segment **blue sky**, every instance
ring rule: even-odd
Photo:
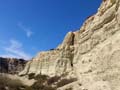
[[[44,51],[53,48],[57,47],[62,41],[64,37],[68,31],[74,31],[79,29],[87,17],[95,13],[100,5],[100,4],[102,0],[0,0],[0,56],[7,57],[13,57],[29,59],[34,56],[40,51]]]

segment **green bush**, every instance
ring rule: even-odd
[[[34,79],[37,80],[41,80],[46,81],[49,77],[47,75],[43,75],[39,74],[40,75],[36,75]]]
[[[56,88],[54,88],[49,85],[47,85],[47,80],[48,82],[49,78],[47,75],[42,75],[40,74],[34,77],[35,80],[38,80],[31,86],[32,90],[56,90]]]
[[[58,81],[61,77],[59,76],[56,76],[52,77],[47,80],[47,84],[50,85]]]
[[[39,80],[38,81],[34,83],[31,87],[34,89],[32,90],[43,90],[44,88],[44,87],[43,83]]]
[[[59,82],[57,83],[57,87],[61,87],[65,85],[73,82],[77,80],[76,78],[73,78],[69,79],[63,79]]]
[[[34,79],[35,77],[35,73],[31,73],[28,75],[28,79]]]

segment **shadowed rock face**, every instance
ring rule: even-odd
[[[25,64],[28,62],[22,59],[8,58],[4,58],[0,57],[0,73],[5,73],[12,74],[16,74],[23,70],[25,66]]]
[[[66,36],[62,43],[55,49],[51,51],[47,51],[39,53],[36,57],[33,58],[33,60],[28,62],[25,68],[20,74],[26,74],[33,73],[38,74],[40,73],[45,74],[50,76],[66,74],[66,76],[71,77],[75,77],[79,80],[75,82],[74,82],[69,85],[67,85],[58,89],[59,90],[65,90],[70,87],[74,90],[120,90],[120,39],[120,0],[103,0],[102,4],[101,5],[96,14],[88,18],[87,19],[81,28],[81,29],[75,32],[69,32]]]

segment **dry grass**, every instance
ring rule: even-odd
[[[22,84],[21,81],[16,79],[14,80],[11,79],[2,75],[0,75],[0,90],[6,90],[7,87],[9,90],[22,90],[22,88],[25,88],[25,85]]]

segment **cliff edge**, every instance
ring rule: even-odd
[[[28,62],[25,68],[22,72],[18,73],[21,75],[26,75],[31,73],[40,74],[44,74],[50,76],[54,76],[59,75],[59,76],[63,75],[67,77],[75,77],[78,79],[77,81],[59,88],[57,89],[60,90],[66,90],[67,88],[71,88],[74,90],[120,90],[120,38],[120,0],[103,0],[102,4],[101,5],[96,14],[88,18],[83,25],[78,31],[74,32],[68,32],[65,38],[61,44],[55,49],[43,52],[38,53],[38,55]]]

